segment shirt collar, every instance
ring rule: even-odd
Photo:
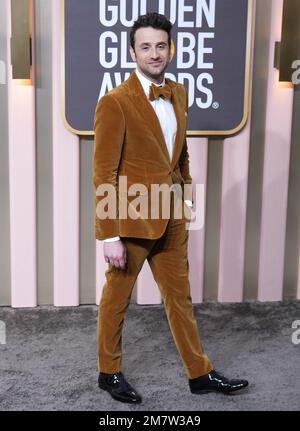
[[[160,84],[158,84],[154,83],[143,75],[142,74],[136,67],[135,72],[140,81],[145,93],[147,96],[148,98],[149,93],[149,89],[152,84],[153,84],[157,86],[165,85],[165,78],[164,78],[162,83]]]

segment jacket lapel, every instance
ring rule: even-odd
[[[173,156],[171,161],[168,151],[163,133],[160,124],[159,120],[152,106],[149,102],[146,96],[142,86],[134,70],[126,81],[127,85],[128,84],[133,105],[137,112],[137,116],[141,116],[145,121],[149,130],[155,137],[159,144],[168,163],[174,167],[181,140],[182,140],[183,124],[181,117],[182,109],[179,105],[178,97],[176,89],[176,83],[166,78],[166,82],[171,86],[172,92],[172,102],[177,122],[177,131],[173,151]]]
[[[166,82],[172,86],[172,102],[177,122],[177,131],[174,144],[172,159],[171,165],[173,169],[175,165],[179,156],[179,153],[181,149],[181,144],[183,141],[185,130],[184,125],[185,117],[185,113],[184,109],[180,104],[178,95],[175,83],[171,82],[167,77]]]

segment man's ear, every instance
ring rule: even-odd
[[[134,62],[136,61],[136,58],[135,53],[132,47],[130,46],[129,48],[131,57]]]

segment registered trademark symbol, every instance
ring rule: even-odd
[[[213,109],[218,109],[220,105],[219,104],[218,102],[214,102],[212,105]]]

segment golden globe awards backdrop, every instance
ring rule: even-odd
[[[64,113],[67,126],[74,132],[82,135],[93,134],[93,122],[95,107],[99,99],[107,92],[128,78],[135,66],[129,54],[129,33],[134,21],[140,14],[155,11],[165,15],[173,23],[172,38],[174,49],[173,59],[167,70],[166,76],[187,86],[189,97],[189,110],[188,135],[198,136],[205,135],[228,135],[238,132],[246,123],[248,111],[248,91],[249,79],[252,0],[67,0],[63,0],[62,7],[64,62],[63,78],[64,86]]]

